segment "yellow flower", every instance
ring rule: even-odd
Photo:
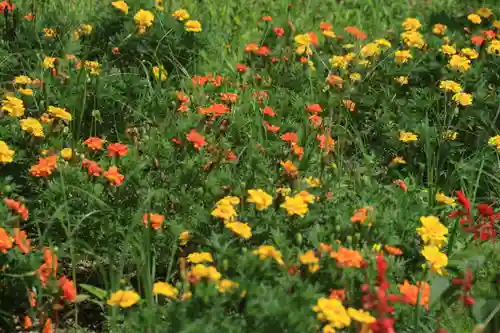
[[[472,105],[473,98],[471,94],[466,93],[462,92],[457,92],[459,93],[454,94],[452,98],[453,102],[454,101],[458,104],[464,106],[468,106]]]
[[[33,94],[33,90],[28,88],[24,89],[26,88],[19,88],[18,91],[23,95],[32,96]]]
[[[112,1],[112,6],[113,6],[121,11],[126,14],[128,14],[129,7],[125,1],[114,1],[113,3]]]
[[[482,20],[481,21],[481,16],[480,16],[476,14],[469,14],[467,17],[467,19],[471,22],[475,24],[480,24]]]
[[[446,130],[443,134],[443,139],[446,140],[452,141],[456,140],[458,132],[450,130]]]
[[[197,20],[188,20],[185,24],[185,30],[188,32],[200,32],[202,31],[202,27],[200,22]]]
[[[350,49],[354,48],[356,46],[353,44],[348,43],[350,44],[343,44],[342,47],[347,50]]]
[[[22,100],[14,96],[10,96],[8,94],[2,102],[1,112],[2,111],[3,111],[11,116],[16,117],[22,117],[24,114],[24,105]]]
[[[72,115],[63,108],[51,106],[49,106],[47,111],[52,117],[57,118],[68,121],[71,121],[72,119]]]
[[[204,263],[209,262],[207,263],[211,263],[213,262],[213,258],[210,252],[195,252],[188,255],[187,260],[188,262],[196,264]]]
[[[304,182],[309,186],[307,187],[315,188],[320,186],[321,185],[321,181],[317,178],[311,176],[306,178],[305,177]]]
[[[291,192],[291,188],[287,187],[281,187],[283,188],[278,188],[276,189],[276,193],[281,195],[282,196],[288,196]]]
[[[441,248],[445,244],[447,240],[446,236],[448,233],[448,228],[441,223],[437,217],[433,216],[423,216],[419,219],[423,226],[416,229],[423,241],[427,245],[432,245]]]
[[[438,192],[437,194],[436,192],[435,200],[438,202],[443,203],[447,205],[451,205],[455,204],[455,200],[453,197],[449,197],[444,194],[440,192]]]
[[[365,59],[360,59],[362,60],[358,60],[357,63],[358,65],[366,67],[370,65],[371,63],[370,61]]]
[[[297,194],[298,197],[299,195],[306,204],[314,203],[314,202],[316,199],[316,197],[308,192],[303,190]]]
[[[448,65],[451,69],[456,70],[462,72],[466,72],[471,66],[471,62],[468,58],[458,55],[453,55],[449,61]]]
[[[73,150],[70,148],[63,148],[60,153],[63,159],[67,161],[72,159],[73,154]]]
[[[399,140],[406,143],[408,142],[417,141],[418,139],[418,135],[414,133],[410,132],[401,131],[400,134]]]
[[[298,215],[302,217],[308,212],[308,206],[306,202],[304,200],[302,196],[298,195],[292,197],[286,196],[285,198],[285,202],[280,206],[285,209],[286,209],[288,215]]]
[[[454,81],[450,80],[441,80],[440,83],[439,88],[444,91],[457,93],[462,91],[462,88],[460,84]]]
[[[472,60],[475,59],[477,59],[479,55],[475,49],[469,48],[465,48],[461,50],[461,53],[467,57]]]
[[[55,57],[50,57],[46,56],[43,61],[42,66],[43,68],[47,69],[51,69],[55,67],[55,63],[56,59]]]
[[[352,81],[360,81],[361,79],[361,74],[357,73],[351,73],[349,77]]]
[[[25,119],[22,119],[20,122],[21,129],[31,134],[36,137],[42,137],[44,136],[43,127],[40,122],[37,119],[29,117]]]
[[[230,291],[235,288],[239,288],[239,284],[233,281],[226,279],[222,279],[222,280],[218,282],[218,288],[219,292],[224,293]]]
[[[110,298],[107,302],[107,304],[113,306],[117,305],[123,308],[128,308],[132,306],[137,303],[140,299],[140,296],[135,291],[131,290],[119,290],[112,294]]]
[[[81,24],[78,31],[83,35],[90,35],[93,29],[92,25],[88,24]]]
[[[442,45],[440,49],[440,51],[444,54],[449,55],[453,55],[457,52],[455,47],[450,45]]]
[[[414,31],[420,29],[421,25],[420,21],[418,19],[414,18],[407,18],[402,24],[402,26],[405,30],[410,31]]]
[[[260,260],[264,260],[268,258],[271,258],[275,260],[278,264],[283,265],[284,265],[284,263],[282,257],[281,252],[279,251],[271,245],[262,245],[257,249],[253,251],[252,252],[252,253],[258,255]]]
[[[152,70],[154,76],[156,80],[166,81],[168,73],[167,72],[164,68],[162,64],[161,66],[154,66]]]
[[[308,33],[304,33],[306,34],[300,34],[294,37],[295,42],[297,45],[297,47],[295,51],[296,54],[301,55],[305,54],[307,55],[311,55],[313,51],[311,47],[312,44],[313,46],[313,41],[310,34]]]
[[[191,237],[190,236],[189,231],[183,231],[179,236],[179,244],[182,246],[188,245],[187,244]]]
[[[476,11],[476,15],[477,14],[482,17],[487,18],[491,17],[493,14],[493,12],[488,8],[486,8],[482,7],[484,8],[480,8]]]
[[[351,323],[351,319],[348,314],[346,310],[340,301],[336,299],[320,298],[315,306],[313,306],[313,310],[317,313],[318,320],[322,321],[326,321],[335,328],[339,328],[340,329],[349,326]]]
[[[408,84],[408,76],[398,76],[400,77],[395,77],[394,80],[401,85],[405,85]]]
[[[378,44],[376,43],[369,43],[367,44],[361,48],[360,52],[363,57],[368,57],[380,55],[381,51]]]
[[[421,49],[425,46],[425,41],[423,38],[422,34],[416,31],[407,31],[400,34],[401,38],[408,47],[413,47]]]
[[[402,157],[397,156],[393,158],[391,162],[393,164],[407,164],[406,160]]]
[[[319,262],[319,258],[316,255],[313,250],[309,250],[303,254],[300,254],[299,257],[300,262],[304,265],[308,265],[308,268],[309,272],[313,273],[319,270],[320,268]]]
[[[225,224],[226,228],[230,229],[233,233],[240,237],[245,239],[249,239],[252,235],[252,231],[250,226],[246,223],[235,221],[233,222],[229,222]]]
[[[45,28],[43,29],[44,37],[51,38],[57,36],[57,33],[55,29],[51,28]]]
[[[152,291],[154,295],[158,295],[159,294],[170,298],[175,299],[178,297],[179,292],[175,287],[170,284],[166,282],[155,282],[153,286],[153,291]]]
[[[352,308],[348,308],[347,311],[348,315],[354,320],[361,323],[370,324],[375,322],[376,318],[370,315],[370,313],[361,309],[359,310]]]
[[[142,27],[151,27],[154,21],[154,16],[152,12],[146,10],[141,9],[135,14],[134,18],[134,21],[137,26]]]
[[[183,9],[177,9],[179,10],[175,10],[172,14],[172,17],[176,18],[179,21],[183,21],[189,19],[190,15],[187,10]]]
[[[264,210],[269,207],[272,203],[272,197],[261,189],[249,189],[248,192],[249,197],[246,202],[253,203],[256,205],[256,209],[260,211]]]
[[[100,69],[100,63],[99,65],[98,61],[85,61],[84,66],[85,68],[90,70],[90,75],[99,75]]]
[[[431,272],[436,273],[443,276],[445,272],[444,268],[448,265],[448,258],[445,253],[441,253],[438,247],[430,245],[425,246],[421,252],[424,257],[430,265]]]
[[[32,83],[32,79],[30,77],[23,75],[15,77],[14,82],[14,84],[30,84]]]
[[[400,64],[408,62],[408,60],[413,58],[411,51],[407,50],[396,50],[394,56],[395,54],[395,60],[397,64]]]
[[[10,149],[7,144],[7,143],[1,140],[0,141],[0,163],[4,164],[11,163],[13,162],[13,158],[15,153],[15,151]]]
[[[328,30],[323,30],[322,33],[325,37],[331,38],[335,38],[337,37],[334,31]]]
[[[372,248],[375,252],[378,252],[382,250],[382,244],[378,243],[377,243],[373,245]]]
[[[211,266],[205,266],[202,264],[198,264],[193,267],[189,273],[189,275],[196,279],[196,280],[200,280],[203,278],[205,278],[212,282],[216,282],[220,280],[221,278],[221,274],[217,271],[215,267]]]
[[[491,137],[489,138],[488,143],[489,145],[496,146],[497,150],[499,150],[500,152],[500,135],[495,135],[497,136]]]
[[[390,48],[392,45],[388,40],[384,39],[378,39],[374,41],[376,42],[375,43],[380,46],[387,48]]]
[[[500,20],[494,20],[492,24],[492,26],[496,29],[500,29]]]
[[[233,205],[231,206],[237,205],[240,203],[240,199],[238,197],[232,196],[226,196],[218,201],[217,204],[218,205]]]
[[[322,328],[322,333],[336,333],[336,332],[335,328],[331,325],[328,324],[326,325]]]
[[[487,53],[492,54],[500,55],[500,40],[491,40],[487,48]]]
[[[237,215],[237,213],[233,206],[228,204],[217,204],[215,208],[211,213],[212,216],[221,218],[225,221],[230,221],[234,219]]]
[[[333,55],[329,60],[330,63],[333,67],[342,69],[346,69],[349,64],[349,60],[343,56],[341,56]]]
[[[433,28],[432,32],[437,35],[443,35],[447,29],[447,26],[442,24],[435,24],[433,27]]]

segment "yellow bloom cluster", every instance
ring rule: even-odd
[[[309,272],[313,273],[319,270],[320,269],[319,260],[314,251],[310,250],[309,250],[303,254],[300,254],[299,257],[300,262],[305,265],[308,265],[308,268]]]
[[[492,137],[488,140],[488,144],[496,147],[497,150],[500,151],[500,135],[495,135],[497,136]]]
[[[236,209],[235,211],[234,206],[240,204],[240,199],[237,197],[227,196],[217,202],[214,209],[211,213],[212,216],[217,217],[223,219],[224,223],[228,222],[233,221],[237,214]]]
[[[448,263],[448,258],[445,253],[440,252],[440,248],[445,244],[447,240],[448,228],[441,224],[438,218],[434,216],[424,216],[420,218],[422,225],[423,226],[416,229],[425,245],[421,252],[422,254],[429,263],[431,271],[440,275],[444,274],[444,269]]]
[[[195,252],[188,255],[187,260],[188,262],[196,264],[203,263],[211,263],[213,262],[213,258],[211,253],[209,252]]]
[[[138,34],[142,34],[145,33],[146,29],[152,26],[155,18],[154,17],[153,13],[147,10],[140,9],[135,15],[134,17],[134,21],[137,26],[138,32]]]
[[[13,161],[13,159],[15,152],[8,147],[7,143],[1,140],[0,141],[0,163],[5,164],[14,162]]]
[[[264,210],[269,207],[272,203],[272,196],[267,193],[261,189],[249,189],[248,192],[249,197],[246,202],[253,203],[256,205],[256,209],[260,211]]]
[[[252,252],[252,253],[258,255],[260,260],[264,260],[268,258],[272,258],[273,259],[280,265],[284,265],[284,263],[282,257],[281,252],[279,251],[271,245],[262,245],[257,249],[253,251]]]

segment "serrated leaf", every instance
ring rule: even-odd
[[[79,284],[79,288],[80,287],[94,296],[102,300],[106,299],[107,293],[106,291],[102,289],[91,285],[83,284]]]

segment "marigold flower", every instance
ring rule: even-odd
[[[414,133],[410,132],[401,131],[400,133],[399,140],[406,143],[416,141],[418,140],[418,135]]]
[[[410,50],[399,50],[395,51],[395,60],[397,64],[400,64],[408,62],[408,60],[413,58],[413,57]]]
[[[108,153],[108,156],[113,157],[123,157],[127,155],[128,153],[128,146],[124,144],[118,143],[113,143],[109,145],[108,145],[107,149]]]
[[[24,105],[22,100],[14,96],[7,95],[3,101],[2,100],[2,105],[0,110],[14,117],[22,117],[24,114],[24,109],[25,111]]]
[[[397,156],[392,159],[391,164],[407,164],[406,160],[402,157]]]
[[[153,284],[153,289],[152,291],[154,295],[162,295],[172,299],[177,299],[179,292],[175,287],[170,284],[166,282],[157,282]]]
[[[111,3],[113,7],[117,8],[118,9],[123,12],[123,13],[128,14],[129,7],[125,1],[115,1]]]
[[[273,259],[280,265],[284,265],[284,263],[282,257],[281,252],[279,251],[271,245],[260,245],[258,249],[252,251],[252,253],[258,255],[260,260],[264,260],[268,258],[272,258]]]
[[[264,124],[266,128],[266,130],[272,133],[276,133],[280,131],[280,127],[278,126],[272,125],[268,122],[266,122],[268,121],[264,122]]]
[[[350,112],[354,112],[356,107],[356,103],[350,100],[342,100],[343,104]]]
[[[22,130],[27,132],[36,137],[44,137],[44,133],[42,124],[36,119],[35,118],[27,117],[29,118],[21,119],[20,124]]]
[[[331,74],[329,74],[327,78],[328,83],[332,86],[337,86],[338,88],[342,88],[343,83],[343,79],[339,76]]]
[[[269,207],[272,203],[272,196],[271,196],[261,189],[249,189],[248,192],[249,197],[246,202],[253,203],[256,205],[256,209],[260,211],[264,210]]]
[[[433,216],[424,216],[419,219],[423,226],[416,229],[425,244],[437,246],[439,249],[445,244],[447,240],[446,236],[448,233],[448,228],[441,223],[437,217]]]
[[[219,291],[219,292],[224,293],[232,290],[239,287],[239,284],[233,281],[227,279],[223,279],[218,282],[217,287]]]
[[[471,40],[472,44],[479,46],[481,46],[483,43],[485,39],[483,38],[485,37],[479,36],[475,35],[477,36],[472,36]]]
[[[45,177],[51,175],[53,170],[56,169],[57,165],[58,156],[57,155],[53,155],[45,158],[39,158],[39,159],[38,163],[30,168],[30,173],[32,176],[41,177]]]
[[[275,27],[274,29],[273,27],[273,31],[274,31],[276,36],[279,37],[283,37],[285,33],[285,30],[283,28],[279,27]]]
[[[73,150],[70,148],[63,148],[60,153],[62,158],[67,161],[71,160],[71,159],[73,155]]]
[[[350,77],[351,81],[355,81],[356,82],[361,80],[361,74],[359,73],[351,73],[349,76],[349,79]]]
[[[47,318],[44,325],[42,333],[53,333],[54,331],[52,326],[52,322],[51,318]]]
[[[90,150],[95,151],[102,150],[105,141],[103,139],[96,137],[90,137],[83,142]]]
[[[489,44],[486,50],[487,52],[487,53],[491,54],[500,55],[500,40],[492,40]]]
[[[421,49],[425,46],[425,41],[423,38],[422,34],[416,31],[411,30],[403,32],[400,36],[401,38],[408,47],[413,47]]]
[[[453,95],[452,100],[456,102],[456,104],[463,106],[468,106],[472,105],[473,98],[471,94],[466,93],[462,92],[459,92]]]
[[[252,235],[252,230],[248,223],[238,222],[240,221],[235,221],[233,222],[229,222],[225,224],[225,227],[232,231],[234,234],[244,239],[249,239]]]
[[[421,24],[419,20],[415,18],[407,18],[402,24],[402,26],[405,30],[410,31],[414,31],[420,29],[422,25]]]
[[[375,322],[376,318],[370,315],[370,313],[364,310],[360,309],[349,308],[348,307],[347,312],[350,318],[354,320],[361,323],[367,324],[371,324]]]
[[[102,169],[98,163],[94,161],[86,159],[84,159],[82,163],[82,167],[86,169],[87,169],[88,175],[97,177],[98,176],[102,173]]]
[[[236,67],[237,72],[243,73],[247,71],[248,70],[248,66],[247,66],[243,64],[236,64],[235,69]]]
[[[306,110],[314,114],[317,114],[322,112],[323,111],[322,107],[318,104],[311,104],[306,106]]]
[[[446,55],[453,55],[457,53],[456,48],[454,46],[448,45],[442,45],[440,49],[440,52]]]
[[[13,241],[5,229],[0,227],[0,252],[4,253],[5,254],[9,248],[10,249],[11,249],[13,245]]]
[[[6,142],[0,140],[0,163],[3,164],[12,163],[14,157],[15,151],[10,149]]]
[[[376,43],[368,43],[361,48],[360,53],[363,57],[369,57],[376,56],[380,55],[381,51],[381,50],[378,44]]]
[[[429,263],[431,272],[436,273],[443,276],[445,272],[444,268],[448,265],[448,258],[445,254],[441,252],[437,246],[432,245],[428,245],[423,248],[421,252],[424,257]]]
[[[143,223],[147,229],[148,228],[150,222],[153,229],[158,230],[161,228],[165,220],[165,216],[161,215],[162,214],[151,213],[147,213],[143,215]]]
[[[313,310],[317,313],[318,320],[327,322],[335,328],[341,329],[350,325],[351,323],[351,319],[348,314],[346,310],[340,301],[336,299],[320,298],[315,306],[313,306]],[[328,331],[331,332],[335,332],[335,329]]]
[[[419,304],[424,306],[427,310],[429,309],[430,287],[429,283],[423,282],[419,282],[415,285],[410,284],[406,279],[403,284],[400,284],[399,287],[400,293],[406,297],[408,304],[412,305],[416,305],[418,299],[420,299]]]
[[[280,164],[284,169],[285,173],[291,177],[296,177],[298,174],[298,168],[294,165],[292,161],[288,160],[286,161],[281,161]]]
[[[112,186],[120,186],[123,182],[125,178],[124,175],[123,175],[118,172],[118,168],[115,166],[110,166],[108,170],[103,173],[103,176],[110,182]]]
[[[448,66],[449,67],[454,70],[461,72],[465,72],[471,67],[471,63],[470,59],[467,58],[459,55],[453,55],[449,61]]]
[[[189,254],[187,258],[187,261],[194,264],[207,263],[211,263],[213,262],[213,258],[211,253],[209,252],[194,252],[190,254]]]
[[[435,24],[433,27],[433,28],[432,32],[437,35],[442,35],[446,32],[447,28],[447,26],[443,24]]]
[[[185,24],[185,30],[188,32],[200,32],[202,31],[202,27],[200,22],[196,20],[188,20]]]
[[[217,217],[222,219],[226,222],[228,221],[232,221],[237,215],[236,211],[232,205],[227,203],[218,203],[214,209],[211,213],[212,216]]]
[[[280,139],[291,144],[297,144],[298,142],[298,137],[296,133],[294,132],[287,132],[280,136]]]
[[[363,40],[367,37],[366,33],[365,33],[361,31],[356,27],[352,26],[347,26],[349,27],[345,27],[344,30],[352,35],[357,39],[359,40]]]
[[[211,266],[206,266],[202,264],[196,264],[191,270],[188,274],[188,278],[192,283],[196,283],[203,279],[206,279],[211,282],[218,282],[221,278],[221,274],[217,271],[215,267]]]
[[[156,80],[165,81],[167,78],[168,74],[166,70],[164,69],[163,65],[159,66],[154,66],[152,69],[153,76],[154,76]]]
[[[45,56],[43,61],[42,63],[42,67],[46,69],[54,69],[55,67],[55,61],[58,59],[54,57],[51,57]]]
[[[465,55],[467,57],[472,60],[475,59],[477,59],[479,56],[478,52],[474,49],[470,48],[465,48],[461,49],[461,54]]]
[[[331,257],[337,260],[337,265],[340,267],[354,267],[358,268],[362,267],[365,263],[359,251],[353,250],[348,249],[341,246],[338,251],[330,254]]]
[[[55,277],[57,272],[58,266],[58,259],[56,255],[51,251],[51,248],[44,248],[43,257],[44,261],[42,265],[38,268],[37,272],[42,286],[45,286],[51,276]]]
[[[497,150],[500,151],[500,135],[495,135],[497,136],[490,137],[488,141],[488,144],[494,146],[496,146]]]
[[[66,277],[67,276],[62,276],[59,280],[59,287],[63,292],[63,298],[70,302],[72,302],[76,300],[77,295],[77,291],[74,282]]]
[[[19,88],[18,91],[20,93],[23,95],[28,96],[32,96],[33,94],[33,90],[31,89]]]
[[[343,56],[341,56],[333,55],[329,60],[330,63],[333,67],[338,68],[345,70],[348,66],[349,65],[349,61]]]
[[[180,246],[184,246],[187,245],[188,241],[191,239],[191,235],[190,235],[189,231],[183,231],[179,236],[179,244]]]
[[[183,9],[177,9],[179,10],[175,10],[172,14],[172,18],[173,17],[179,21],[183,21],[189,19],[190,17],[190,15],[187,10]]]
[[[134,23],[140,27],[151,27],[154,21],[154,17],[153,13],[147,10],[140,9],[135,15],[134,18]]]
[[[467,19],[471,22],[475,24],[480,24],[482,20],[481,21],[481,16],[480,16],[476,14],[469,14],[467,17]]]
[[[140,297],[138,293],[132,290],[118,290],[112,294],[110,298],[107,302],[108,305],[115,306],[119,306],[122,308],[128,308],[136,304],[140,299]]]
[[[368,211],[373,212],[373,208],[368,206],[369,207],[363,207],[358,209],[351,217],[351,222],[357,222],[361,224],[364,224],[365,220],[366,222],[368,218]]]
[[[14,240],[17,246],[22,253],[27,254],[31,251],[31,243],[27,236],[26,232],[17,228],[15,230],[14,236]]]
[[[312,273],[316,272],[320,269],[319,260],[319,259],[316,255],[313,250],[309,250],[303,254],[299,254],[299,261],[304,265],[308,265],[308,271]]]
[[[311,46],[317,46],[317,37],[314,33],[310,32],[310,33],[301,34],[294,37],[295,42],[297,45],[297,47],[295,51],[296,54],[301,55],[305,54],[306,55],[312,55],[313,50],[312,50]]]
[[[440,80],[439,88],[444,91],[457,93],[462,92],[462,88],[460,84],[454,81],[450,80],[442,80],[441,82]]]
[[[388,254],[396,256],[399,256],[403,254],[403,251],[400,249],[399,248],[388,245],[384,245],[384,249]]]
[[[187,140],[193,143],[194,148],[198,150],[206,145],[208,143],[205,141],[205,137],[200,134],[195,130],[193,128],[186,136]]]
[[[319,147],[327,152],[328,152],[332,151],[336,143],[336,142],[331,136],[327,135],[317,135],[316,138],[319,142]]]
[[[285,202],[280,206],[286,210],[288,215],[297,215],[302,217],[307,213],[309,209],[307,203],[305,202],[303,197],[299,195],[296,195],[292,197],[286,196],[285,198]]]

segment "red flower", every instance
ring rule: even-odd
[[[226,159],[229,161],[235,161],[237,160],[237,156],[231,151],[230,150],[226,152]]]
[[[356,27],[352,26],[347,26],[349,27],[345,27],[344,30],[345,31],[353,35],[356,39],[361,40],[367,39],[365,38],[367,37],[366,33],[365,33],[361,31]]]
[[[104,141],[103,139],[96,137],[90,137],[83,142],[90,150],[94,151],[101,150],[103,149]]]
[[[243,64],[237,64],[236,67],[235,67],[238,72],[243,73],[247,71],[248,70],[248,66],[247,66]]]
[[[271,125],[270,123],[266,121],[265,124],[265,126],[267,130],[268,131],[272,133],[276,133],[280,131],[280,127],[278,126]]]
[[[59,280],[59,287],[63,292],[63,298],[70,302],[72,302],[76,300],[77,293],[75,285],[73,281],[69,279],[65,276],[62,276]]]
[[[463,279],[453,279],[452,282],[453,285],[457,285],[461,286],[462,290],[462,294],[461,298],[465,306],[466,305],[473,305],[476,301],[469,295],[468,294],[472,288],[472,285],[474,277],[473,272],[469,270],[466,270],[465,275]]]
[[[120,174],[117,167],[116,166],[112,166],[108,168],[108,170],[103,173],[103,176],[110,182],[112,186],[119,186],[123,183],[124,179],[124,175]]]
[[[319,113],[323,111],[320,105],[318,104],[311,104],[306,106],[306,110],[310,112],[315,114]]]
[[[0,3],[0,12],[5,12],[7,10],[8,12],[12,12],[16,7],[13,3],[12,5],[9,0],[5,0],[1,2]]]
[[[223,101],[227,103],[234,103],[236,102],[238,98],[238,94],[234,93],[222,93],[220,94],[222,101]]]
[[[271,107],[267,106],[263,108],[263,111],[262,109],[264,115],[268,115],[273,117],[277,115],[276,114]]]
[[[403,192],[407,192],[408,190],[408,188],[404,181],[400,179],[398,179],[393,182],[393,183],[399,186],[403,191]]]
[[[219,103],[217,103],[208,107],[199,109],[200,114],[207,115],[211,115],[214,117],[219,117],[231,111],[230,109],[227,105]]]
[[[112,143],[114,144],[110,144],[107,148],[108,152],[108,156],[113,157],[123,157],[127,155],[128,153],[128,146],[120,143]]]
[[[82,167],[86,169],[87,169],[88,175],[97,177],[98,176],[102,173],[102,169],[98,163],[94,161],[86,159],[84,159],[82,163]]]
[[[297,144],[298,142],[298,137],[296,133],[292,132],[286,132],[279,138],[282,140],[291,144]]]
[[[322,124],[322,118],[320,116],[316,115],[313,115],[309,117],[309,121],[310,120],[312,125],[318,127]]]
[[[198,150],[207,144],[205,140],[205,137],[200,134],[195,130],[193,128],[186,136],[187,140],[193,143],[193,146]]]
[[[257,52],[257,54],[261,55],[262,56],[266,56],[270,53],[271,49],[267,46],[262,46],[262,48],[261,46]]]
[[[477,36],[472,36],[471,40],[472,44],[479,46],[482,45],[485,39],[481,36],[479,36],[475,35]]]
[[[285,32],[286,31],[282,28],[280,27],[276,27],[272,29],[274,30],[276,36],[279,37],[280,37],[284,36]]]

